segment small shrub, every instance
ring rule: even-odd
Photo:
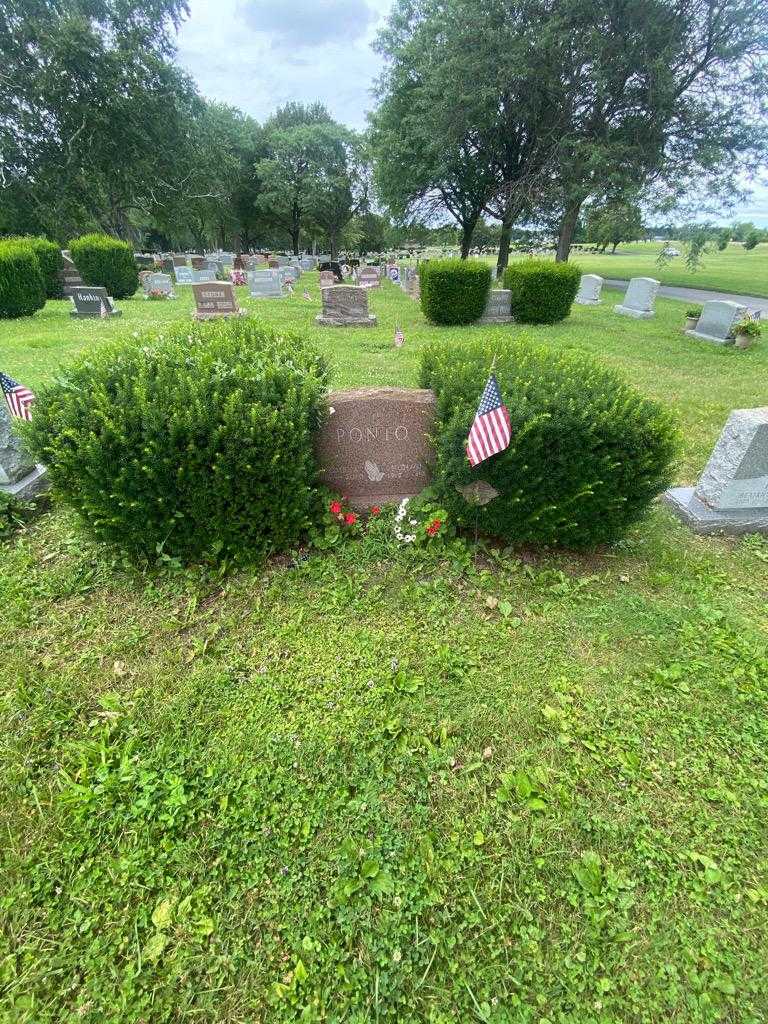
[[[491,269],[486,263],[479,261],[445,260],[431,260],[420,266],[419,272],[421,307],[428,320],[437,325],[463,325],[472,323],[482,317],[491,283]]]
[[[17,240],[0,241],[0,318],[13,319],[33,314],[45,306],[45,285],[38,258],[28,242]]]
[[[80,513],[95,535],[135,555],[185,560],[224,559],[243,561],[294,545],[308,526],[315,507],[313,433],[322,407],[326,373],[323,361],[298,337],[285,335],[249,320],[173,326],[160,337],[152,335],[96,351],[63,372],[56,383],[39,391],[33,420],[25,430],[30,450],[48,466],[54,491]]]
[[[762,333],[762,325],[760,321],[751,317],[747,316],[736,323],[732,329],[734,334],[741,334],[753,338],[759,338]]]
[[[447,350],[434,342],[422,353],[421,386],[434,388],[438,397],[437,457],[435,486],[440,499],[455,523],[521,544],[542,544],[580,548],[618,541],[670,482],[671,465],[677,449],[677,432],[669,413],[631,388],[616,373],[583,356],[556,354],[521,340],[497,350],[482,341]],[[508,449],[471,469],[464,447],[495,354],[497,379],[511,419],[512,439]],[[455,489],[478,480],[488,482],[500,495],[484,506],[473,506]]]
[[[696,319],[700,318],[702,313],[703,309],[702,305],[698,304],[696,305],[692,305],[686,308],[685,314],[686,318],[692,319]]]
[[[748,251],[754,249],[760,242],[762,238],[761,233],[753,229],[752,231],[748,232],[743,241],[743,248]]]
[[[85,284],[104,287],[109,295],[116,299],[131,297],[138,287],[139,281],[133,251],[129,244],[106,235],[90,234],[74,240],[69,244],[72,258],[80,273]]]
[[[504,276],[504,286],[511,291],[511,309],[513,317],[519,322],[533,324],[549,324],[559,322],[568,316],[579,287],[582,270],[577,264],[531,259],[526,259],[509,264]]]
[[[42,237],[34,236],[18,236],[10,240],[28,245],[35,253],[38,259],[44,282],[46,298],[51,299],[61,298],[63,294],[62,285],[58,275],[63,263],[61,251],[57,244]]]

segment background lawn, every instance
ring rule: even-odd
[[[0,712],[2,727],[0,1020],[22,1024],[288,1021],[572,1024],[676,1021],[754,1024],[768,1020],[765,950],[768,939],[768,541],[695,538],[659,506],[617,548],[587,556],[454,545],[436,553],[397,548],[387,520],[344,548],[226,575],[206,570],[134,569],[91,541],[64,509],[49,510],[0,545]],[[438,333],[448,346],[480,330],[503,341],[524,332],[549,347],[586,349],[618,367],[644,392],[676,408],[686,435],[679,480],[691,480],[702,467],[730,408],[765,404],[766,344],[742,353],[692,342],[680,334],[684,305],[660,299],[656,321],[639,323],[613,315],[611,294],[601,308],[581,308],[557,327],[430,329],[413,301],[389,283],[370,297],[377,329],[313,331],[333,363],[333,386],[416,383],[419,347]],[[0,324],[0,368],[35,387],[75,352],[189,311],[190,298],[172,303],[122,302],[122,321],[69,322],[67,303],[51,303],[34,319]],[[309,328],[319,305],[316,275],[304,275],[294,298],[244,303],[274,323]],[[407,337],[402,351],[391,348],[397,322]],[[300,298],[307,280],[314,302]]]
[[[732,244],[723,252],[713,251],[705,254],[700,267],[694,272],[686,267],[682,242],[657,243],[622,243],[614,254],[595,255],[574,251],[571,258],[587,272],[599,274],[607,278],[628,279],[635,276],[653,277],[664,284],[716,290],[768,298],[768,244],[763,243],[748,252],[740,245]],[[668,245],[677,248],[683,254],[660,266],[657,261],[660,251]]]

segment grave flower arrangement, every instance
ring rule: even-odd
[[[358,514],[352,510],[346,497],[338,497],[327,492],[321,492],[320,496],[323,510],[310,534],[310,542],[313,547],[323,550],[336,546],[344,540],[348,538],[360,535],[362,528],[361,520]]]
[[[733,330],[736,341],[736,346],[740,348],[748,348],[762,335],[762,325],[759,318],[748,315],[735,324]]]
[[[448,520],[448,513],[428,499],[412,501],[407,498],[400,503],[394,518],[394,535],[401,544],[414,544],[423,545],[446,539],[449,533]]]
[[[243,286],[247,284],[245,271],[239,269],[235,269],[230,272],[231,283],[236,286]]]
[[[154,301],[160,301],[174,297],[172,292],[165,292],[158,289],[152,289],[144,294],[145,300]]]
[[[691,305],[686,310],[685,315],[686,319],[685,330],[694,330],[702,313],[702,305]]]

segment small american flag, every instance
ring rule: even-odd
[[[31,407],[35,399],[34,393],[0,371],[0,387],[11,415],[13,417],[26,420],[31,420]]]
[[[495,375],[491,373],[485,388],[467,440],[467,455],[472,466],[476,466],[488,458],[506,449],[510,445],[511,431],[509,412],[503,403]]]
[[[396,329],[394,337],[394,346],[397,348],[402,347],[404,340],[404,335],[399,325]]]
[[[289,295],[293,295],[294,289],[292,284],[290,281],[286,281],[286,288]]]
[[[303,298],[306,300],[311,301],[311,297],[307,289],[304,289],[303,294]]]

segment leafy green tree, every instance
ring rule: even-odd
[[[632,202],[616,201],[599,206],[591,207],[587,215],[587,240],[602,247],[603,252],[610,243],[614,254],[620,243],[636,239],[643,234],[642,214],[638,206]]]
[[[755,229],[747,233],[743,242],[743,246],[745,250],[753,250],[762,240],[762,233]]]
[[[727,248],[731,239],[731,230],[728,228],[724,228],[718,232],[716,244],[719,251],[725,251]]]

